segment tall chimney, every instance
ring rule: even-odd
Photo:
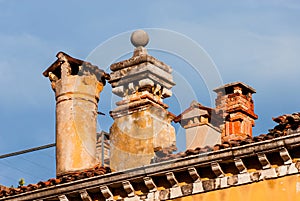
[[[114,122],[110,130],[110,166],[112,170],[118,171],[131,168],[140,167],[144,165],[150,164],[155,154],[154,150],[166,148],[171,149],[176,149],[175,130],[171,123],[175,116],[167,110],[168,106],[162,102],[163,98],[171,97],[171,89],[174,84],[171,73],[172,71],[171,67],[149,55],[144,47],[147,45],[149,39],[147,33],[141,30],[133,32],[131,39],[132,44],[136,47],[134,51],[133,57],[127,60],[112,64],[109,68],[112,70],[110,83],[112,87],[112,92],[124,99],[116,103],[117,107],[111,113]]]
[[[99,96],[105,84],[105,79],[110,76],[106,74],[96,66],[78,59],[74,58],[60,51],[56,56],[58,59],[42,74],[46,77],[50,78],[52,88],[55,92],[56,102],[56,173],[58,177],[75,171],[78,171],[93,167],[98,162],[96,159],[96,132],[97,116]]]
[[[222,130],[222,140],[226,141],[234,139],[243,139],[247,137],[252,137],[252,128],[255,124],[255,120],[259,117],[254,113],[254,105],[252,97],[252,94],[257,92],[253,88],[241,82],[233,82],[235,83],[230,83],[213,90],[217,93],[216,104],[216,111],[222,111],[224,120],[224,124],[221,126]]]

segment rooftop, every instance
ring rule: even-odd
[[[184,172],[191,174],[191,169],[196,168],[199,174],[201,173],[201,179],[204,186],[203,192],[239,184],[234,182],[230,184],[230,181],[238,175],[238,165],[234,168],[230,164],[237,160],[242,160],[246,169],[250,171],[252,179],[243,184],[259,181],[268,178],[274,178],[294,174],[300,172],[300,162],[298,158],[300,157],[300,112],[298,113],[288,114],[273,118],[278,124],[266,134],[262,134],[253,138],[241,139],[237,139],[210,147],[199,147],[195,149],[175,154],[171,154],[164,152],[165,150],[158,151],[155,163],[142,167],[119,172],[113,172],[107,167],[96,166],[83,172],[78,172],[58,178],[55,178],[29,185],[16,188],[1,187],[0,196],[0,200],[32,200],[38,198],[43,198],[43,200],[58,200],[59,195],[75,196],[87,192],[91,195],[102,193],[105,197],[104,188],[113,189],[124,186],[124,182],[130,182],[135,188],[137,183],[144,182],[146,178],[151,178],[158,182],[157,178],[172,172],[177,175]],[[223,174],[228,181],[228,185],[222,187],[210,186],[209,182],[218,180],[218,174]],[[270,175],[264,172],[263,164],[266,159],[268,165],[274,170],[274,174]],[[282,173],[281,164],[292,165],[296,169]],[[205,169],[210,166],[214,177],[211,173],[200,171]],[[253,164],[247,163],[250,157]],[[249,170],[255,167],[255,172]],[[187,188],[183,184],[182,189]],[[293,164],[290,160],[295,160]],[[163,195],[163,190],[159,192]],[[169,193],[165,196],[171,196]],[[213,169],[218,167],[220,169]],[[231,169],[228,169],[230,165]]]
[[[55,57],[59,58],[42,74],[50,79],[52,88],[55,92],[56,102],[56,156],[57,177],[44,181],[15,188],[1,186],[0,193],[0,200],[57,200],[64,201],[70,198],[75,200],[79,197],[85,201],[89,201],[97,199],[114,200],[137,197],[144,199],[154,199],[165,200],[198,193],[292,175],[300,173],[300,113],[287,114],[272,119],[279,124],[267,133],[252,137],[252,128],[257,117],[254,111],[254,105],[251,93],[256,93],[253,88],[241,82],[234,82],[215,89],[218,94],[216,101],[216,108],[207,107],[195,101],[183,112],[177,117],[167,110],[168,106],[162,100],[172,95],[171,89],[174,85],[171,67],[149,55],[145,47],[149,40],[147,34],[142,31],[137,31],[132,34],[131,40],[135,48],[132,58],[110,65],[110,75],[88,62],[74,58],[60,51]],[[110,112],[114,122],[110,129],[109,138],[104,139],[104,132],[99,139],[95,139],[99,97],[107,79],[112,86],[112,92],[123,98],[116,103],[117,107]],[[197,142],[198,147],[174,154],[176,147],[175,131],[170,121],[181,124],[187,131],[186,135],[192,139],[204,137],[199,128],[204,125],[208,125],[215,130],[212,135],[208,130],[205,134],[218,138],[217,144],[201,146],[207,142],[202,141]],[[104,157],[100,166],[95,151],[99,147],[109,156],[110,166],[104,166]],[[96,140],[103,143],[101,147],[96,146]]]

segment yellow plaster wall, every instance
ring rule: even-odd
[[[157,146],[162,148],[169,147],[173,145],[175,146],[175,131],[168,118],[168,111],[162,108],[157,108],[153,106],[148,106],[143,110],[134,112],[134,113],[119,117],[115,119],[113,124],[110,129],[110,168],[115,171],[119,171],[132,168],[136,168],[150,164],[154,156],[154,150]]]
[[[244,185],[218,190],[193,195],[179,198],[171,200],[176,201],[300,201],[300,176],[298,173],[297,175],[287,176],[281,178],[261,181],[260,182]]]

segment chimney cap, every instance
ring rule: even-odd
[[[205,106],[194,100],[193,100],[190,105],[190,106],[174,119],[174,122],[177,123],[181,121],[181,120],[187,118],[185,117],[189,116],[189,113],[193,113],[192,111],[196,109],[198,109],[197,114],[197,116],[203,116],[205,113],[206,115],[205,116],[210,116],[213,110],[212,108],[208,107]],[[199,110],[204,112],[204,113],[201,114],[199,111]],[[206,111],[206,113],[205,112],[203,111]]]
[[[53,73],[54,74],[60,79],[61,75],[60,69],[62,64],[65,62],[69,63],[72,69],[72,75],[76,75],[81,71],[89,71],[89,73],[95,74],[98,80],[102,82],[105,86],[106,80],[107,80],[111,79],[110,78],[109,74],[105,73],[104,70],[98,68],[98,66],[94,65],[89,62],[74,58],[67,54],[61,51],[56,54],[57,60],[48,67],[43,73],[44,77],[49,77],[49,73]]]
[[[241,87],[243,91],[247,91],[251,93],[256,93],[256,90],[250,86],[242,82],[238,81],[236,82],[229,83],[214,89],[213,91],[217,93],[224,90],[226,91],[231,88],[235,88],[233,87],[237,86]]]
[[[63,61],[64,60],[60,57],[63,57],[71,64],[78,66],[82,65],[84,62],[83,60],[77,59],[72,57],[65,53],[61,51],[57,53],[56,56],[58,58],[55,62],[51,64],[51,66],[46,69],[43,73],[44,76],[47,77],[49,76],[49,72],[54,72],[58,67],[59,69],[61,65]]]

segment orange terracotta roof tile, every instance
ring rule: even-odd
[[[244,145],[252,143],[264,141],[287,135],[294,131],[300,131],[300,112],[298,113],[288,114],[277,117],[272,119],[279,124],[272,129],[270,129],[268,134],[263,134],[256,136],[252,138],[248,135],[246,138],[242,138],[239,136],[229,136],[227,140],[222,142],[222,144],[217,144],[212,147],[207,146],[205,147],[198,147],[194,149],[190,149],[183,152],[178,153],[174,154],[170,153],[166,155],[167,151],[161,150],[156,154],[157,158],[156,156],[155,162],[160,162],[173,159],[180,158],[192,155],[195,155],[212,151],[215,151],[227,148],[235,147]],[[165,155],[160,153],[165,152]]]
[[[16,188],[9,188],[4,186],[0,186],[0,198],[3,197],[10,196],[30,191],[37,189],[45,188],[59,184],[65,183],[85,178],[92,177],[100,175],[103,175],[107,173],[110,173],[111,171],[109,167],[105,167],[98,165],[94,167],[80,172],[75,172],[65,175],[62,176],[58,178],[52,178],[46,181],[41,181],[36,184],[30,184],[26,186],[20,186]]]

